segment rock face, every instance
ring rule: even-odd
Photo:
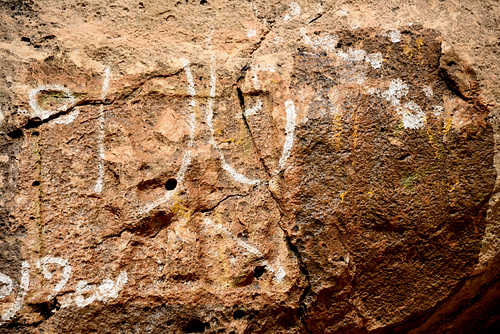
[[[500,54],[499,4],[482,1],[392,1],[301,2],[187,1],[47,1],[5,1],[1,3],[0,136],[1,140],[0,283],[0,332],[12,333],[490,333],[500,327],[500,235],[497,175],[498,104],[500,100]]]

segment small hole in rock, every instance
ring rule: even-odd
[[[8,136],[14,139],[16,139],[21,138],[23,134],[22,130],[18,129],[13,131],[9,133],[8,132]]]
[[[21,41],[26,42],[30,42],[30,38],[26,37],[21,37]]]
[[[254,278],[260,278],[265,272],[266,271],[265,266],[259,266],[255,268],[254,273]]]
[[[32,186],[39,186],[40,184],[40,182],[38,181],[33,181]]]
[[[165,184],[165,189],[168,190],[174,190],[176,188],[177,184],[177,180],[173,179],[169,179]]]
[[[208,3],[207,2],[206,0],[201,0],[200,3],[200,5],[204,5]]]
[[[208,324],[204,323],[197,319],[191,319],[188,324],[183,328],[186,333],[201,333],[205,332],[205,328],[206,328]]]
[[[344,257],[341,256],[339,260],[345,262]]]
[[[242,318],[247,314],[242,310],[238,310],[233,313],[233,319],[237,320]]]

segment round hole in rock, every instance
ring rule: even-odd
[[[173,179],[169,179],[165,184],[165,189],[168,190],[174,190],[176,188],[177,184],[177,180]]]
[[[33,181],[32,186],[39,186],[40,184],[40,182],[38,181]]]
[[[257,266],[254,271],[254,277],[256,278],[260,278],[264,273],[266,271],[265,266]]]
[[[242,318],[246,315],[245,311],[241,310],[238,310],[233,313],[233,319],[237,320]]]

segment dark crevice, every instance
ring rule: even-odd
[[[44,319],[33,324],[35,328],[50,318],[60,309],[60,305],[57,300],[57,298],[54,298],[46,302],[34,304],[28,304],[28,305],[32,310],[34,312],[40,314],[40,316]]]
[[[89,106],[109,105],[114,102],[111,100],[103,100],[99,99],[95,100],[84,99],[79,101],[67,109],[59,112],[55,113],[46,119],[42,120],[36,117],[28,120],[26,124],[21,127],[27,129],[36,128],[45,123],[49,122],[62,116],[64,116],[72,112],[76,107]],[[150,80],[156,78],[166,78],[174,76],[185,70],[182,68],[172,73],[166,74],[158,74],[152,75],[148,77],[144,80],[139,83],[136,87],[132,88],[132,91],[126,95],[119,98],[125,99],[129,97],[138,90],[141,90],[144,85]],[[16,135],[20,129],[16,129],[8,134]]]
[[[305,333],[312,333],[308,330],[306,321],[307,315],[307,307],[304,301],[307,296],[311,290],[311,285],[308,271],[301,257],[300,253],[298,249],[292,242],[290,237],[287,233],[285,229],[281,226],[281,222],[283,217],[282,213],[277,225],[283,232],[285,236],[286,242],[289,250],[294,253],[296,257],[299,264],[299,269],[305,277],[307,284],[299,299],[299,316],[302,323],[304,327]],[[274,200],[279,204],[279,201]]]
[[[29,129],[36,128],[45,123],[47,123],[53,120],[66,115],[70,113],[77,107],[92,105],[93,106],[102,105],[107,104],[103,101],[95,100],[83,100],[78,102],[74,105],[67,109],[56,113],[43,120],[37,117],[31,119],[21,128]]]
[[[271,172],[268,168],[263,159],[260,151],[254,139],[253,134],[246,118],[245,113],[246,107],[243,93],[239,86],[244,78],[249,68],[248,64],[241,69],[242,75],[238,80],[236,89],[241,110],[242,118],[251,138],[253,146],[255,149],[261,163],[269,177],[271,177]]]
[[[225,201],[231,198],[236,197],[245,197],[249,195],[247,194],[248,195],[237,194],[233,194],[235,195],[230,195],[226,197],[213,206],[213,207],[201,210],[198,212],[204,213],[209,212],[214,210],[221,204]]]
[[[310,24],[316,21],[322,17],[324,15],[322,14],[317,14],[315,17],[308,21],[308,24]]]

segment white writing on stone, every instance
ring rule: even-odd
[[[388,30],[387,34],[384,35],[387,36],[391,39],[391,42],[395,43],[400,42],[401,38],[401,34],[399,30],[395,29],[390,29],[392,30]]]
[[[300,32],[302,35],[304,42],[309,45],[314,49],[318,49],[320,48],[325,50],[328,52],[334,52],[339,39],[337,35],[330,35],[320,36],[313,39],[312,39],[308,36],[307,35],[307,30],[304,28],[300,28]]]
[[[3,298],[11,294],[12,293],[13,283],[12,279],[8,276],[2,273],[0,273],[0,283],[3,283],[3,285],[0,289],[0,298]]]
[[[40,120],[44,120],[57,113],[58,112],[65,111],[71,107],[76,100],[75,99],[74,95],[70,92],[68,88],[58,85],[45,85],[37,88],[33,90],[29,93],[29,104],[34,112],[34,116],[40,118]],[[39,106],[38,101],[38,94],[43,91],[59,91],[64,93],[67,100],[68,98],[68,102],[55,110],[46,110]]]
[[[210,81],[210,96],[208,102],[208,106],[207,110],[206,121],[210,131],[210,141],[213,147],[217,152],[221,161],[222,168],[228,172],[232,177],[236,181],[247,184],[256,184],[260,182],[259,180],[252,180],[243,175],[239,173],[231,166],[226,162],[224,155],[222,151],[215,140],[214,136],[213,113],[213,108],[214,100],[216,92],[216,58],[214,54],[211,58],[210,69],[211,80]]]
[[[261,101],[262,100],[258,99],[254,106],[251,108],[245,110],[245,116],[248,117],[257,114],[261,111],[263,106]]]
[[[29,263],[25,261],[22,263],[21,274],[21,278],[20,291],[17,296],[15,300],[14,305],[4,313],[1,317],[1,321],[7,321],[13,318],[19,310],[21,310],[25,297],[29,287]],[[2,324],[4,323],[0,323],[0,325]]]
[[[434,95],[433,92],[432,88],[429,86],[424,86],[422,89],[422,90],[426,96],[426,97],[430,98]]]
[[[259,257],[263,257],[263,254],[257,248],[242,240],[233,235],[230,231],[220,224],[215,224],[210,218],[205,218],[204,222],[205,226],[212,228],[228,237],[235,242],[241,247],[245,249],[246,251]],[[269,262],[264,260],[262,263],[272,272],[275,274],[275,278],[279,283],[283,280],[286,275],[285,271],[280,265],[277,271],[271,264],[270,266]]]
[[[402,121],[405,128],[416,129],[420,128],[424,126],[425,118],[425,114],[418,105],[411,101],[407,103],[402,107],[397,107],[397,111],[402,117]]]
[[[104,104],[101,105],[99,111],[99,135],[98,139],[99,147],[99,154],[98,179],[94,189],[95,193],[99,193],[102,191],[104,183],[104,161],[105,157],[104,142],[104,135],[105,119]],[[104,77],[102,89],[101,94],[101,99],[103,103],[106,97],[109,85],[110,77],[110,69],[107,65],[104,69]]]
[[[390,84],[388,90],[381,93],[381,96],[391,103],[391,105],[395,106],[398,114],[403,117],[401,119],[405,128],[413,129],[417,129],[423,127],[425,120],[425,114],[419,106],[415,102],[411,101],[405,103],[403,107],[400,100],[408,94],[409,90],[408,85],[400,79],[393,79]]]
[[[382,53],[378,52],[367,55],[365,51],[361,49],[355,50],[351,49],[346,51],[337,50],[336,55],[341,58],[345,62],[360,62],[364,60],[369,63],[373,68],[377,69],[381,67],[383,60]],[[307,35],[307,31],[305,28],[301,28],[300,31],[302,35],[304,42],[309,45],[315,50],[322,49],[328,52],[333,53],[336,51],[336,47],[339,39],[337,35],[328,35],[312,38]]]
[[[51,280],[54,272],[49,271],[48,266],[50,264],[55,264],[63,268],[62,278],[56,285],[53,290],[52,296],[58,293],[65,285],[68,281],[71,275],[72,269],[68,264],[66,260],[61,258],[55,257],[45,257],[36,262],[37,267],[41,269],[45,279]]]
[[[409,90],[408,85],[404,83],[401,79],[393,79],[387,91],[383,92],[382,92],[381,96],[391,103],[394,106],[400,106],[400,99],[408,94]]]
[[[283,19],[285,23],[291,20],[297,16],[300,15],[301,9],[298,3],[294,2],[293,2],[291,3],[290,4],[290,10],[288,14],[287,13]]]
[[[126,272],[122,271],[115,281],[108,279],[103,280],[102,284],[93,289],[86,281],[80,281],[77,285],[75,294],[64,295],[60,298],[61,306],[66,307],[73,302],[80,307],[86,306],[96,300],[106,302],[112,299],[116,299],[119,293],[128,281],[128,277]],[[56,285],[53,289],[53,293],[47,298],[52,299],[67,283],[71,275],[72,270],[67,260],[57,257],[52,257],[48,256],[41,259],[36,262],[37,267],[41,270],[44,278],[48,280],[51,280],[57,270],[53,272],[49,270],[49,265],[53,264],[62,268],[61,280]],[[28,261],[23,261],[21,268],[21,277],[20,288],[13,304],[1,317],[0,325],[11,319],[22,309],[25,298],[29,288],[30,280],[30,267]],[[4,284],[0,289],[0,299],[9,296],[13,290],[13,282],[10,277],[0,272],[0,283]],[[92,292],[90,297],[84,298],[81,293]]]
[[[191,163],[192,157],[192,153],[190,149],[184,154],[180,169],[176,175],[176,179],[178,186],[173,190],[167,191],[163,197],[156,201],[147,205],[141,210],[138,213],[139,217],[141,215],[147,214],[154,209],[168,202],[179,190],[184,180],[187,169]],[[188,83],[187,91],[191,98],[189,112],[190,110],[190,116],[188,122],[190,129],[190,139],[187,146],[191,149],[194,144],[194,139],[196,127],[196,123],[195,114],[193,109],[196,104],[195,99],[196,93],[194,85],[193,76],[190,67],[190,62],[186,59],[182,58],[181,61]]]
[[[292,100],[286,100],[285,105],[287,118],[286,131],[286,137],[282,155],[279,162],[279,170],[283,169],[287,160],[289,157],[293,146],[294,132],[296,124],[296,113],[295,106]]]
[[[371,66],[376,69],[381,68],[383,61],[383,57],[381,53],[379,52],[375,53],[374,53],[367,55],[365,60],[370,63]]]
[[[89,285],[87,281],[81,281],[77,284],[73,298],[74,303],[79,307],[84,307],[90,304],[95,301],[101,301],[106,302],[112,299],[116,299],[119,293],[123,288],[128,281],[128,276],[126,272],[122,271],[119,275],[115,281],[108,279],[103,280],[102,284],[97,287]],[[66,307],[71,305],[71,297],[69,300],[65,300],[61,305],[62,307]],[[88,294],[89,292],[93,292],[89,297],[85,298],[82,294]]]

